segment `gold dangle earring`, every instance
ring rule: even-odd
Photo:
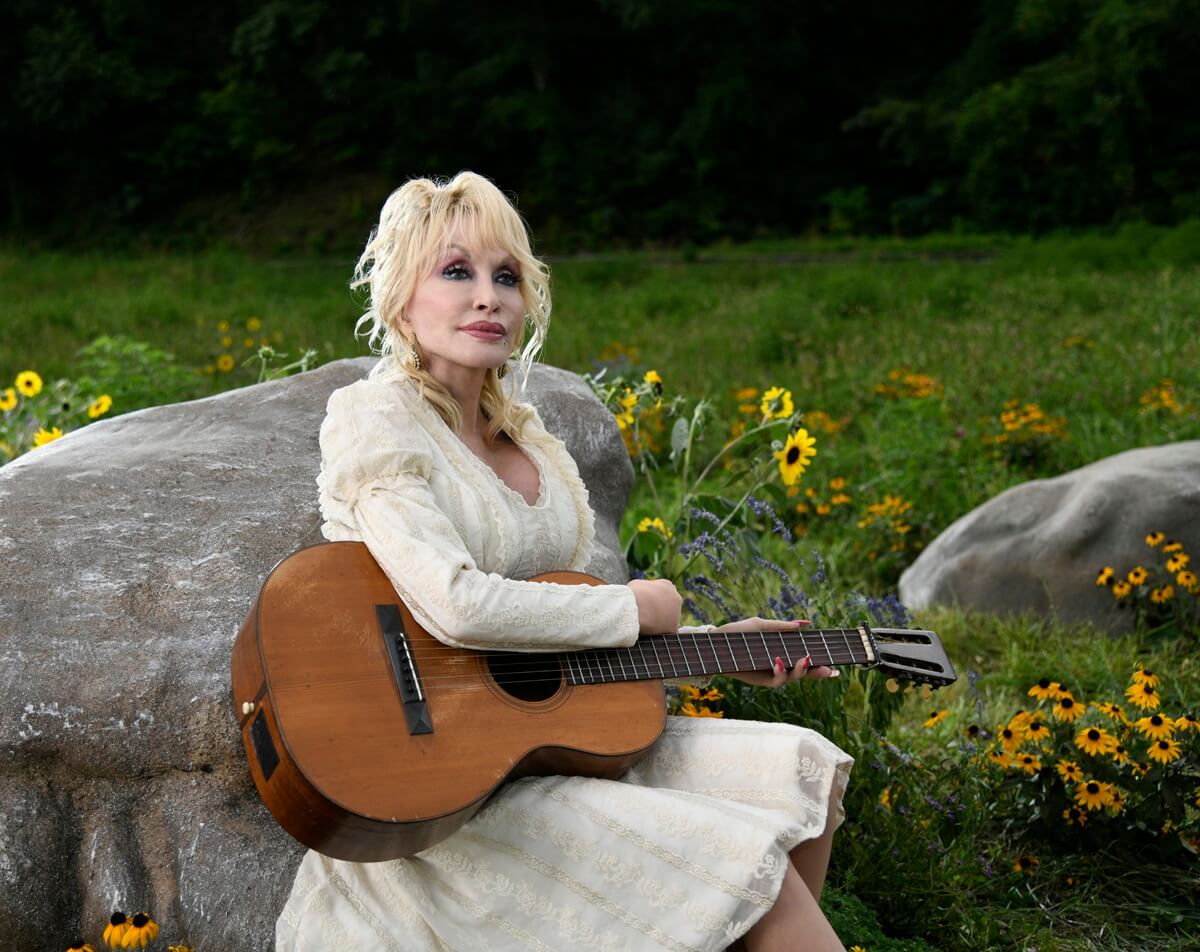
[[[503,379],[507,374],[509,369],[507,361],[496,369],[496,379]]]
[[[410,355],[413,368],[418,371],[422,369],[422,364],[420,355],[417,351],[415,337],[410,344]]]

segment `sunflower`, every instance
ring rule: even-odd
[[[1189,556],[1185,552],[1180,552],[1166,561],[1166,567],[1169,572],[1174,573],[1181,571],[1189,564],[1190,560]]]
[[[1070,825],[1076,825],[1082,827],[1086,822],[1087,816],[1085,812],[1076,806],[1070,806],[1064,810],[1062,815],[1064,820]]]
[[[1106,784],[1094,780],[1078,783],[1075,795],[1075,801],[1088,810],[1098,810],[1107,805],[1111,798]]]
[[[1137,720],[1135,725],[1144,735],[1152,740],[1157,740],[1172,737],[1175,729],[1175,722],[1170,718],[1156,713]]]
[[[113,402],[111,396],[103,394],[90,404],[87,410],[89,418],[94,419],[106,413],[111,407]]]
[[[1165,534],[1160,531],[1149,533],[1145,538],[1145,543],[1152,548],[1161,544],[1165,539]]]
[[[1022,753],[1017,755],[1015,765],[1025,770],[1028,774],[1033,775],[1043,768],[1039,758],[1035,754],[1029,753]]]
[[[1153,683],[1133,683],[1126,689],[1125,695],[1129,701],[1142,710],[1150,710],[1157,709],[1160,705],[1160,698]]]
[[[1060,696],[1061,687],[1059,683],[1043,677],[1038,683],[1033,686],[1028,690],[1027,695],[1040,700],[1049,698],[1054,699]]]
[[[15,380],[15,388],[27,397],[32,397],[40,393],[43,388],[43,382],[41,377],[35,371],[29,370],[18,374]]]
[[[790,418],[794,412],[792,394],[787,390],[781,387],[772,387],[764,393],[760,405],[760,410],[765,420]]]
[[[12,387],[4,388],[0,395],[0,411],[7,412],[11,410],[16,406],[17,402],[16,390]]]
[[[1014,861],[1013,868],[1016,872],[1020,872],[1029,875],[1033,874],[1039,862],[1037,856],[1027,855],[1018,855]]]
[[[1084,705],[1079,703],[1068,693],[1062,691],[1051,714],[1058,720],[1069,722],[1074,720],[1081,716],[1085,711]]]
[[[950,711],[946,710],[940,711],[931,711],[928,719],[924,722],[923,726],[926,728],[930,728],[939,723],[947,717]]]
[[[1114,574],[1114,568],[1110,566],[1105,566],[1098,574],[1095,583],[1098,586],[1107,586],[1110,584]]]
[[[1102,728],[1090,727],[1081,731],[1075,738],[1075,744],[1087,754],[1108,754],[1116,743],[1116,739]]]
[[[1112,589],[1113,596],[1119,601],[1129,595],[1132,589],[1129,583],[1125,581],[1120,581],[1113,584]]]
[[[789,435],[783,449],[773,454],[779,462],[780,475],[786,485],[791,486],[798,480],[808,465],[812,457],[816,455],[815,439],[810,437],[806,429],[801,428]]]
[[[1064,782],[1077,783],[1083,781],[1083,771],[1075,762],[1071,761],[1060,760],[1056,766],[1056,770]]]
[[[131,926],[127,916],[124,912],[116,911],[111,916],[109,922],[106,926],[102,937],[103,941],[112,948],[120,948],[126,933]]]
[[[1168,738],[1163,738],[1156,741],[1150,745],[1148,752],[1149,757],[1163,764],[1167,764],[1182,756],[1182,751],[1178,742]]]

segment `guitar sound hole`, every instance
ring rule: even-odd
[[[518,653],[506,652],[489,654],[487,661],[489,670],[496,683],[507,693],[520,700],[530,702],[545,701],[557,693],[562,683],[562,672],[558,659],[552,656],[534,653]]]

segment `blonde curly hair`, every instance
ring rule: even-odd
[[[368,288],[365,312],[355,324],[355,337],[367,336],[370,352],[381,357],[368,379],[383,381],[405,376],[417,381],[420,391],[455,433],[461,431],[462,411],[455,397],[423,368],[414,365],[412,344],[400,330],[400,317],[421,281],[431,273],[457,231],[478,247],[495,247],[514,257],[521,275],[520,291],[526,312],[513,355],[519,358],[519,395],[523,397],[531,366],[545,341],[551,314],[550,269],[532,253],[527,226],[510,200],[487,178],[471,171],[462,171],[450,179],[413,178],[394,191],[384,203],[378,223],[356,265],[350,289]],[[503,432],[515,441],[531,411],[528,406],[519,405],[501,386],[495,369],[488,370],[480,397],[481,408],[489,423],[484,437],[491,446]]]

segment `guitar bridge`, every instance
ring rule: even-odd
[[[403,620],[399,606],[394,604],[375,605],[378,621],[388,652],[410,735],[434,733],[434,729],[408,636],[404,629]]]

